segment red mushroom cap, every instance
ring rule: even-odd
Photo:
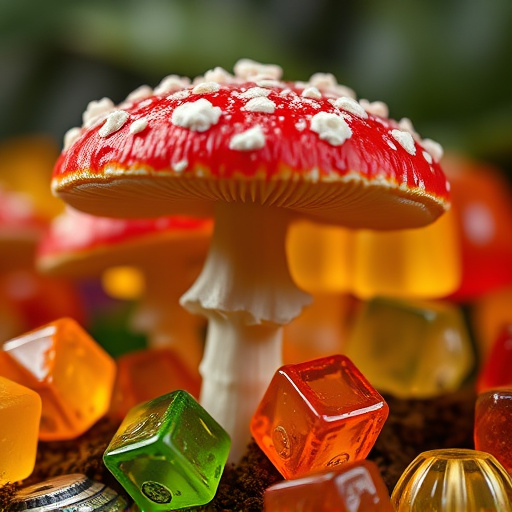
[[[21,193],[5,190],[0,185],[0,267],[4,272],[18,268],[27,267],[32,267],[37,242],[40,238],[48,222],[36,213],[33,202],[29,196]]]
[[[36,257],[36,265],[43,273],[50,274],[87,277],[96,275],[110,266],[139,264],[154,257],[154,250],[167,249],[177,252],[190,259],[190,265],[194,264],[194,257],[202,259],[206,251],[213,228],[213,222],[209,220],[196,219],[178,216],[149,219],[121,219],[92,216],[68,207],[61,215],[55,218],[38,245]]]
[[[159,216],[179,213],[209,216],[215,201],[240,201],[282,207],[329,222],[355,227],[390,229],[420,226],[430,223],[448,207],[448,183],[437,161],[437,146],[418,137],[406,119],[399,123],[388,118],[384,105],[358,102],[326,75],[314,75],[309,83],[279,82],[275,69],[257,77],[238,65],[238,77],[218,72],[193,85],[171,76],[154,91],[146,88],[138,90],[116,109],[107,101],[85,113],[86,126],[69,132],[66,146],[55,167],[52,185],[53,191],[71,205],[94,214],[121,217]],[[219,82],[206,80],[215,75]],[[104,114],[93,118],[98,109]]]

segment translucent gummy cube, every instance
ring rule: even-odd
[[[476,449],[492,454],[504,467],[510,475],[512,472],[512,433],[511,429],[512,421],[512,387],[504,388],[487,391],[478,395],[475,410],[474,441]]]
[[[115,362],[99,344],[95,342],[79,324],[70,318],[62,318],[4,343],[2,357],[0,357],[0,374],[38,392],[42,400],[42,411],[39,438],[43,440],[61,440],[75,438],[86,431],[108,411],[115,377]]]
[[[293,365],[285,365],[276,372],[251,422],[251,431],[256,442],[279,471],[287,479],[296,478],[335,467],[346,462],[364,459],[374,444],[388,415],[388,406],[381,396],[347,357],[336,355]]]
[[[0,377],[0,485],[21,480],[29,476],[34,468],[36,457],[38,438],[38,432],[41,414],[41,399],[37,393],[8,379]]]
[[[475,358],[467,327],[461,312],[457,306],[439,301],[402,300],[378,297],[368,301],[359,313],[354,323],[345,352],[379,391],[403,398],[428,398],[457,390],[473,368]]]
[[[264,493],[265,512],[288,512],[292,511],[311,512],[393,512],[388,491],[376,465],[372,461],[363,460],[342,465],[335,471],[324,472],[301,478],[280,482],[269,487]]]
[[[203,505],[209,502],[215,495],[230,449],[230,437],[187,391],[178,390],[136,406],[130,410],[104,454],[104,464],[144,512],[165,511]]]

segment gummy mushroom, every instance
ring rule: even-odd
[[[41,273],[56,276],[64,276],[70,278],[84,278],[97,277],[113,266],[134,265],[142,271],[145,281],[144,291],[131,320],[132,328],[147,335],[147,342],[150,347],[166,346],[172,349],[187,366],[192,373],[196,374],[203,350],[200,334],[201,328],[198,316],[192,315],[179,304],[179,298],[194,281],[202,266],[212,232],[213,224],[210,220],[190,218],[181,216],[163,217],[152,219],[122,219],[93,216],[67,207],[63,213],[54,219],[39,244],[36,256],[36,265]]]
[[[388,117],[385,104],[355,100],[353,91],[338,84],[332,75],[316,74],[307,82],[282,82],[280,67],[243,60],[236,63],[234,76],[219,67],[192,81],[174,76],[166,77],[154,91],[143,85],[117,107],[109,100],[91,104],[86,113],[84,127],[72,129],[65,138],[65,148],[55,167],[51,186],[55,194],[76,208],[98,215],[123,217],[180,214],[214,217],[215,226],[210,249],[200,276],[180,301],[191,311],[205,314],[209,323],[204,357],[200,369],[203,379],[200,403],[224,426],[232,438],[231,460],[238,460],[250,438],[248,423],[281,360],[282,326],[297,316],[310,297],[290,279],[285,252],[285,235],[290,220],[300,215],[353,228],[394,229],[426,225],[442,214],[448,206],[448,183],[436,159],[435,142],[416,140],[410,132]]]

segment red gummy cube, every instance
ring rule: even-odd
[[[376,465],[370,461],[364,460],[342,465],[335,471],[324,472],[298,479],[280,482],[268,488],[264,493],[265,512],[287,512],[291,511],[312,512],[393,512],[388,491]]]
[[[443,159],[443,169],[451,184],[451,195],[453,211],[458,221],[461,253],[462,279],[459,289],[452,295],[452,299],[467,301],[503,287],[512,284],[512,267],[510,263],[512,256],[512,190],[503,171],[486,163],[478,162],[451,155]]]
[[[371,449],[379,434],[388,415],[388,406],[381,396],[347,357],[340,355],[332,356],[294,365],[285,365],[276,372],[251,422],[251,431],[256,442],[284,477],[290,479],[333,468],[345,462],[364,459]]]
[[[498,387],[512,387],[512,374],[510,370],[512,363],[512,324],[505,324],[502,328],[498,336],[493,344],[489,355],[479,374],[477,382],[477,390],[479,394]]]
[[[512,452],[510,448],[512,444],[512,433],[510,427],[512,423],[512,388],[504,388],[489,391],[479,394],[476,402],[475,415],[474,437],[475,449],[489,453],[495,457],[503,466],[508,473],[512,475]]]

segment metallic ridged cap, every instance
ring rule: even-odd
[[[93,481],[84,475],[80,474],[70,474],[53,478],[21,489],[17,494],[13,502],[6,512],[30,511],[37,512],[127,512],[132,510],[131,505],[125,498],[112,489],[101,483]]]

